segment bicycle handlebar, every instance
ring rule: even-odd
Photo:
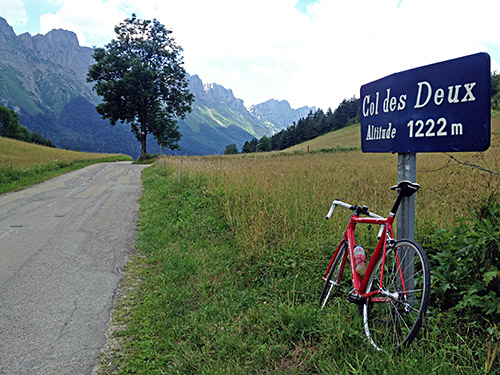
[[[420,189],[420,185],[416,183],[413,183],[407,180],[403,180],[398,183],[398,185],[391,187],[391,190],[395,190],[399,192],[393,207],[389,216],[394,218],[401,202],[404,197],[410,197]],[[335,198],[325,218],[326,220],[330,219],[336,206],[338,205],[349,209],[353,211],[358,215],[363,214],[370,217],[380,219],[385,219],[385,218],[377,214],[368,211],[368,207],[366,206],[361,207],[356,205],[352,205],[341,201]],[[384,231],[385,225],[381,225],[380,229],[378,233],[377,238],[381,238]]]
[[[336,206],[341,206],[349,209],[354,211],[356,210],[358,206],[352,205],[341,201],[337,199],[335,199],[332,203],[331,207],[326,216],[325,219],[328,220],[330,219]],[[370,217],[375,218],[383,218],[383,217],[377,214],[373,213],[369,211],[363,212],[363,213]]]
[[[353,205],[341,201],[337,199],[335,199],[332,203],[332,204],[325,218],[326,220],[330,219],[336,206],[341,206],[349,209],[355,211],[361,207]],[[366,209],[362,211],[362,213],[370,217],[383,219],[385,218],[377,214],[371,212],[367,210],[367,206]],[[377,233],[377,238],[380,238],[382,236],[385,226],[386,225],[382,225],[379,230],[378,235]]]

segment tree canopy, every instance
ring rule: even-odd
[[[242,148],[242,153],[251,153],[256,152],[256,148],[258,144],[259,140],[256,138],[254,138],[250,141],[246,141],[243,147]]]
[[[19,124],[19,119],[17,114],[12,110],[4,106],[0,106],[0,136],[14,139],[26,142],[33,143],[49,147],[55,147],[53,143],[48,139],[44,137],[40,134],[36,132],[31,132],[25,127]]]
[[[491,93],[492,109],[495,110],[499,110],[500,108],[500,74],[497,72],[493,72],[491,76]]]
[[[230,144],[226,146],[224,151],[224,155],[234,154],[238,154],[238,150],[236,144]]]
[[[115,27],[116,38],[103,48],[96,48],[93,56],[96,63],[90,67],[87,78],[88,82],[95,82],[94,88],[104,101],[95,107],[100,115],[114,125],[118,122],[129,123],[133,132],[141,144],[140,159],[144,159],[147,153],[146,146],[146,137],[149,132],[163,148],[178,149],[178,142],[181,137],[177,124],[177,118],[184,119],[186,113],[190,111],[194,97],[189,91],[181,54],[182,48],[176,44],[171,31],[157,21],[141,20],[134,15]]]

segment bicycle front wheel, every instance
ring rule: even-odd
[[[368,280],[366,292],[381,291],[381,293],[369,298],[363,307],[363,320],[365,333],[372,344],[379,350],[394,350],[398,351],[411,342],[417,334],[422,322],[428,303],[430,291],[430,266],[426,255],[422,247],[416,242],[409,240],[401,240],[387,248],[384,270],[382,270],[383,256],[379,258]]]
[[[320,307],[323,308],[327,303],[331,295],[338,289],[340,285],[340,281],[342,274],[342,269],[343,261],[346,255],[347,241],[344,241],[340,247],[331,266],[329,271],[323,288],[320,297]]]

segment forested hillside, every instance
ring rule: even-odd
[[[360,112],[360,100],[356,98],[352,98],[342,102],[334,112],[329,108],[325,114],[320,108],[314,114],[310,113],[307,117],[300,119],[296,124],[295,122],[286,129],[279,132],[271,137],[271,144],[272,150],[281,150],[314,138],[318,136],[332,131],[337,130],[359,121]]]
[[[41,145],[51,147],[55,147],[52,142],[48,139],[44,137],[39,133],[35,132],[31,132],[25,127],[19,124],[19,119],[17,115],[14,111],[7,108],[3,106],[0,106],[0,137],[4,137]]]
[[[332,131],[340,129],[359,121],[360,100],[356,98],[344,99],[334,112],[329,108],[325,113],[322,109],[318,109],[315,113],[311,111],[307,117],[304,117],[293,123],[285,129],[269,137],[262,137],[259,141],[255,138],[246,142],[242,149],[242,153],[245,153],[282,150],[301,143]]]
[[[255,138],[245,143],[242,149],[242,153],[262,152],[283,150],[299,144],[335,130],[343,128],[358,122],[360,118],[360,100],[354,97],[348,100],[346,98],[333,113],[330,107],[326,113],[320,108],[314,113],[311,111],[309,115],[294,122],[291,125],[270,137],[265,136],[260,139]],[[497,72],[493,72],[491,78],[491,107],[493,111],[500,111],[500,74]],[[234,153],[234,145],[230,145],[225,149],[230,153]]]

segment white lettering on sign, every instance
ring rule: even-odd
[[[413,120],[409,121],[407,125],[409,132],[409,138],[437,137],[446,136],[448,135],[448,121],[443,117],[437,120],[437,123],[434,119],[422,120]],[[454,136],[463,135],[463,123],[451,123],[451,135]]]
[[[449,104],[469,102],[477,100],[476,99],[472,91],[477,82],[475,82],[451,86],[448,87],[448,94],[446,99],[445,91],[443,88],[439,88],[434,91],[430,83],[426,81],[417,82],[418,90],[416,101],[414,108],[422,108],[428,105],[432,98],[435,105],[440,105],[447,99]]]
[[[366,140],[369,141],[375,140],[394,139],[396,136],[396,128],[392,127],[392,123],[389,123],[387,128],[380,126],[368,125]]]
[[[393,112],[397,110],[400,111],[405,109],[407,96],[406,94],[400,95],[399,98],[390,95],[390,89],[391,88],[387,89],[387,95],[383,102],[383,110],[386,114],[388,112]]]
[[[363,116],[366,117],[376,115],[378,115],[378,109],[379,93],[377,92],[375,96],[375,101],[371,101],[371,99],[370,95],[366,95],[363,100],[363,107],[362,105]]]
[[[417,83],[417,94],[414,108],[425,108],[429,103],[433,103],[437,106],[442,105],[445,101],[451,104],[473,102],[476,100],[473,90],[478,82],[473,82],[449,86],[445,89],[440,87],[434,89],[428,81],[422,81]],[[398,96],[391,95],[391,89],[387,88],[385,99],[381,100],[379,91],[372,95],[368,94],[363,97],[362,108],[362,113],[363,117],[377,116],[381,112],[387,113],[405,110],[408,99],[408,94],[401,94]]]

